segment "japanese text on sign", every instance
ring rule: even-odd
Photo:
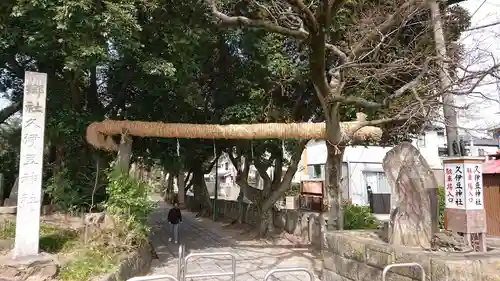
[[[465,183],[465,177],[464,166],[461,164],[445,164],[445,173],[446,203],[446,208],[461,209],[465,209],[465,189],[464,191]]]
[[[452,168],[448,167],[445,167],[445,191],[446,197],[445,195],[446,201],[446,208],[454,207],[455,195],[454,196],[455,190],[453,184],[453,175]]]
[[[482,172],[482,168],[481,164],[466,164],[467,176],[467,202],[466,209],[471,210],[479,210],[484,208],[483,195]]]

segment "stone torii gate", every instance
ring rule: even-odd
[[[236,124],[226,125],[171,123],[134,121],[127,120],[121,121],[106,120],[90,124],[87,129],[86,136],[87,142],[96,148],[106,151],[118,151],[119,162],[124,164],[127,168],[130,158],[132,141],[129,136],[171,138],[204,139],[245,139],[249,140],[262,139],[327,139],[325,123],[274,123],[252,124]],[[343,143],[349,144],[380,141],[383,132],[379,127],[366,126],[366,115],[358,112],[356,121],[344,122],[341,125]],[[117,145],[111,136],[122,135],[121,143]],[[183,198],[179,198],[181,202]]]

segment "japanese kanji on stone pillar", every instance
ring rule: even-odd
[[[37,256],[39,251],[39,239],[40,219],[42,176],[44,141],[46,98],[47,74],[35,72],[25,72],[24,91],[22,117],[22,126],[20,152],[19,180],[17,210],[16,229],[14,253],[14,258],[18,259],[28,257]]]
[[[482,165],[484,161],[484,157],[469,157],[451,157],[443,159],[444,171],[445,194],[446,206],[445,205],[446,228],[451,231],[456,232],[465,236],[467,242],[477,251],[486,251],[485,234],[487,230],[485,210],[484,207],[483,186]]]

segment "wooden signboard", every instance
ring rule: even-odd
[[[324,181],[302,181],[301,184],[301,195],[308,195],[323,196],[324,192],[323,187],[324,189],[323,182]]]
[[[324,181],[301,181],[301,194],[299,200],[300,209],[304,210],[317,212],[321,212],[323,208],[324,185]]]

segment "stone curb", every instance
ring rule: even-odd
[[[115,272],[99,278],[94,279],[94,281],[125,281],[135,276],[146,275],[150,270],[153,258],[152,255],[152,249],[150,243],[146,243],[146,244],[130,254],[127,258],[122,261]]]
[[[0,214],[16,214],[17,210],[17,206],[3,206],[5,207],[0,207]]]

